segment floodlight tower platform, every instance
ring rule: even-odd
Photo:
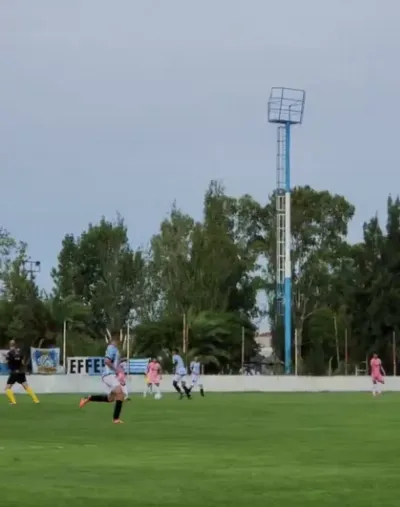
[[[301,124],[303,119],[305,100],[305,90],[279,87],[272,87],[268,104],[268,121],[278,125],[277,132],[276,177],[277,178],[276,197],[276,306],[277,314],[284,317],[285,351],[285,374],[291,374],[292,340],[292,277],[291,254],[291,169],[290,165],[291,133],[292,125]]]

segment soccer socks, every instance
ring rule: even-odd
[[[39,403],[39,400],[34,392],[30,386],[26,387],[26,391],[35,403]]]
[[[113,418],[114,421],[119,420],[120,415],[122,408],[122,404],[124,403],[120,400],[117,400],[115,403]]]
[[[108,395],[104,394],[100,394],[102,395],[92,395],[88,397],[89,401],[94,402],[104,402],[108,403],[109,402]]]
[[[7,397],[11,404],[16,404],[16,401],[15,396],[12,390],[10,389],[6,389],[5,393]]]
[[[382,392],[381,385],[377,383],[375,384],[373,384],[372,391],[373,396],[376,396],[381,394]]]
[[[205,394],[203,386],[199,384],[200,395],[203,397],[205,396]],[[185,391],[187,395],[190,395],[194,387],[194,385],[190,386],[187,390],[187,392]]]
[[[185,385],[187,384],[182,383],[182,387],[185,393],[188,398],[192,398],[191,397],[190,389]]]
[[[173,386],[178,393],[181,394],[182,394],[182,392],[177,382],[175,381],[173,381]]]

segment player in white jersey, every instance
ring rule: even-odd
[[[197,384],[199,388],[201,396],[203,397],[205,396],[204,391],[203,385],[201,382],[200,376],[201,372],[201,364],[198,359],[198,357],[195,357],[193,361],[190,364],[191,382],[190,393]]]
[[[183,361],[182,357],[178,354],[177,350],[172,350],[173,356],[172,358],[174,367],[174,372],[173,385],[175,389],[180,395],[180,399],[184,398],[183,397],[182,388],[189,400],[191,398],[190,389],[187,387],[185,378],[187,374],[186,368]]]

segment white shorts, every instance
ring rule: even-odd
[[[199,384],[200,376],[196,374],[192,374],[191,380],[192,382],[192,386],[195,386],[198,382]]]
[[[114,391],[119,387],[122,387],[116,375],[110,374],[109,374],[102,377],[102,380],[106,385],[110,393]]]
[[[186,372],[184,373],[176,373],[173,378],[173,381],[178,383],[179,382],[183,380],[184,380],[185,376],[186,376]]]

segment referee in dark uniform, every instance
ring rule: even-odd
[[[39,403],[39,401],[33,390],[29,386],[27,382],[23,359],[20,349],[17,347],[16,342],[12,340],[9,345],[9,349],[6,358],[10,374],[8,378],[5,390],[7,397],[12,405],[16,404],[15,396],[12,390],[12,386],[16,383],[20,384],[31,397],[35,403]]]

